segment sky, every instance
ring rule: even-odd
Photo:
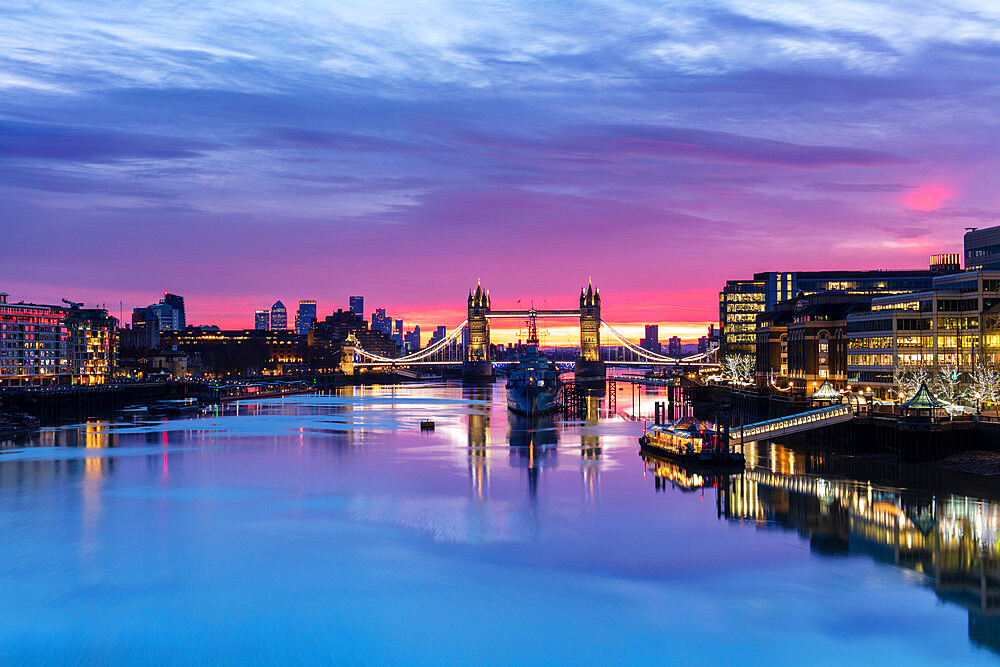
[[[245,1],[7,0],[0,7],[0,288],[16,300],[51,303],[63,297],[116,310],[155,302],[165,290],[186,296],[189,322],[250,328],[254,308],[317,298],[321,315],[346,305],[351,293],[423,327],[461,323],[468,291],[480,279],[498,306],[572,307],[589,278],[602,290],[604,318],[632,335],[647,321],[692,341],[715,319],[721,284],[760,271],[926,267],[931,252],[960,252],[964,227],[993,225],[1000,210],[1000,4],[985,1],[915,2],[525,2]],[[573,335],[556,327],[551,344]]]

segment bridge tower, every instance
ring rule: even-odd
[[[350,332],[341,347],[341,355],[339,365],[339,370],[347,375],[353,375],[355,370],[354,366],[355,354],[355,348],[359,343],[353,332]]]
[[[600,356],[601,297],[598,290],[594,290],[591,281],[585,293],[581,288],[580,303],[580,354],[575,364],[575,377],[606,377],[605,365]]]
[[[478,281],[475,293],[470,291],[468,299],[468,315],[467,319],[468,343],[465,360],[463,364],[463,379],[474,381],[489,381],[492,377],[492,361],[490,357],[490,335],[489,328],[490,298],[488,290],[484,291]]]

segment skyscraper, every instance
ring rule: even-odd
[[[314,300],[300,300],[297,312],[295,318],[295,330],[297,334],[308,334],[310,326],[317,318],[317,302]]]
[[[668,344],[668,355],[674,357],[680,357],[682,353],[682,345],[681,340],[678,336],[674,336],[669,339]]]
[[[371,318],[372,324],[371,329],[385,334],[388,336],[392,334],[392,318],[387,316],[384,308],[378,308]]]
[[[349,296],[349,308],[350,312],[363,317],[364,315],[364,296]]]
[[[447,333],[445,326],[437,326],[435,331],[432,335],[428,343],[428,346],[431,346],[442,340],[446,337]]]
[[[645,337],[640,340],[640,347],[654,353],[661,354],[662,348],[658,338],[658,325],[653,324],[645,325]]]
[[[275,331],[282,331],[287,329],[287,312],[286,308],[282,302],[279,300],[272,305],[270,313],[270,330]]]
[[[160,303],[169,305],[177,311],[178,311],[177,322],[179,331],[186,328],[186,320],[184,300],[182,296],[176,295],[168,292],[164,292],[164,296]]]
[[[254,319],[254,329],[266,331],[270,329],[270,311],[266,309],[259,310],[255,310]]]

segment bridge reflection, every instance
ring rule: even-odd
[[[647,469],[653,473],[657,490],[672,488],[684,491],[715,490],[719,517],[736,523],[750,523],[759,528],[793,529],[809,541],[812,550],[821,554],[857,554],[923,575],[940,599],[968,609],[968,633],[972,642],[1000,653],[1000,502],[959,495],[923,492],[821,474],[823,460],[770,443],[757,459],[763,463],[734,475],[717,476],[685,469],[660,459],[646,458]]]

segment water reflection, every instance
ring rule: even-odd
[[[558,432],[552,415],[529,417],[508,413],[507,440],[509,444],[509,462],[512,468],[525,469],[527,479],[529,495],[532,500],[537,500],[539,476],[544,468],[555,468],[558,462]]]
[[[737,523],[750,523],[759,528],[775,527],[795,530],[809,541],[812,552],[824,555],[860,555],[923,575],[940,599],[968,609],[968,634],[974,643],[1000,653],[1000,503],[963,495],[939,494],[820,474],[828,462],[821,453],[796,451],[774,443],[764,443],[750,460],[757,463],[739,473],[718,475],[711,471],[689,469],[655,457],[644,457],[648,471],[653,472],[655,488],[659,491],[670,489],[687,492],[715,489],[718,516]]]

